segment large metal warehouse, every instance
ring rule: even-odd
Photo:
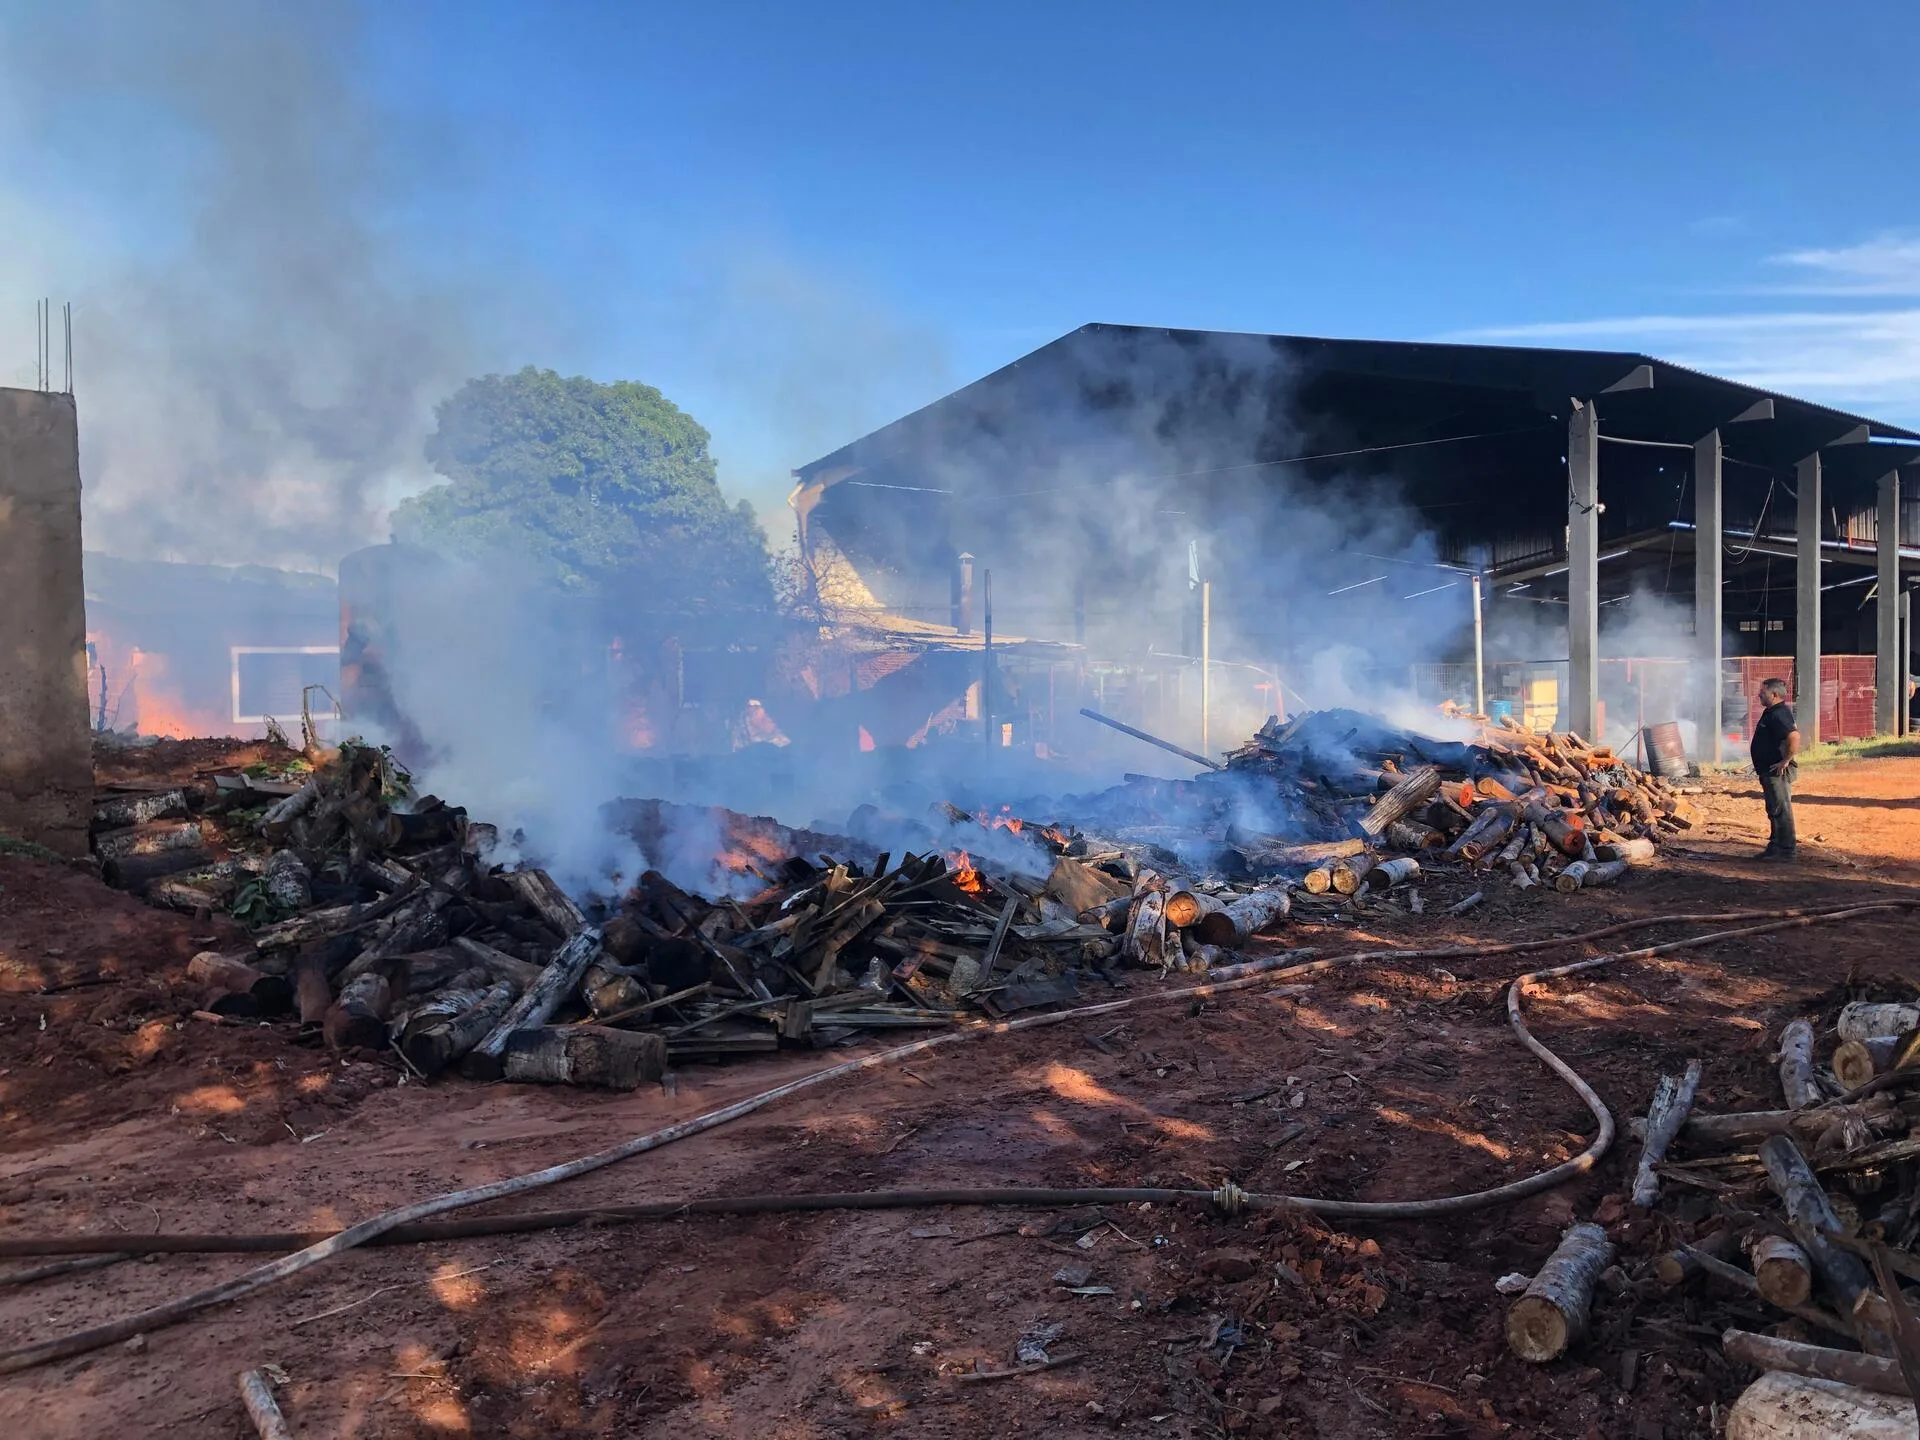
[[[1684,676],[1676,702],[1703,759],[1717,759],[1742,718],[1728,706],[1755,670],[1822,678],[1822,705],[1800,704],[1802,729],[1895,731],[1904,725],[1913,639],[1902,618],[1920,574],[1920,504],[1920,437],[1912,431],[1634,353],[1238,334],[1091,324],[960,390],[797,470],[793,497],[802,552],[820,589],[963,634],[985,619],[987,571],[1003,632],[1081,645],[1088,663],[1208,657],[1198,689],[1223,681],[1220,664],[1274,672],[1273,698],[1306,690],[1305,657],[1330,641],[1392,669],[1472,658],[1471,605],[1484,605],[1484,643],[1563,667],[1555,720],[1585,733],[1613,732],[1602,714],[1607,657],[1660,659]],[[1634,616],[1662,619],[1654,651]]]

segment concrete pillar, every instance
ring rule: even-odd
[[[1699,671],[1695,678],[1696,759],[1704,764],[1722,764],[1721,700],[1723,627],[1722,606],[1723,565],[1722,448],[1720,434],[1717,428],[1694,445],[1695,605],[1696,664]]]
[[[93,788],[88,698],[76,409],[72,395],[0,388],[0,830],[76,856],[86,854]]]
[[[1890,471],[1879,480],[1877,525],[1876,676],[1875,732],[1882,735],[1898,735],[1905,705],[1904,682],[1906,668],[1900,646],[1901,636],[1899,600],[1901,594],[1899,552],[1900,489],[1898,471]]]
[[[1597,654],[1598,604],[1598,540],[1601,509],[1598,497],[1598,467],[1599,445],[1597,408],[1590,402],[1575,402],[1570,420],[1567,459],[1569,479],[1568,558],[1569,729],[1598,744],[1603,739],[1598,732]]]
[[[1795,718],[1804,748],[1819,743],[1821,616],[1822,469],[1818,452],[1798,462],[1795,476],[1798,498],[1796,544]]]

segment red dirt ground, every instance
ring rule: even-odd
[[[1531,1369],[1507,1355],[1496,1277],[1535,1269],[1571,1216],[1606,1215],[1629,1263],[1663,1244],[1663,1224],[1617,1217],[1632,1149],[1620,1146],[1585,1180],[1514,1206],[1448,1221],[1338,1226],[1270,1214],[1225,1219],[1196,1207],[1067,1212],[962,1208],[698,1218],[352,1253],[289,1282],[141,1341],[0,1381],[9,1436],[249,1436],[233,1383],[238,1370],[273,1362],[291,1377],[280,1398],[298,1436],[1088,1436],[1706,1436],[1743,1381],[1717,1354],[1725,1297],[1603,1301],[1591,1340],[1561,1364]],[[1600,952],[1578,944],[1540,956],[1355,966],[1288,998],[1257,990],[968,1042],[820,1090],[505,1208],[545,1208],[700,1195],[990,1184],[1217,1186],[1373,1199],[1438,1195],[1507,1181],[1581,1150],[1594,1123],[1575,1097],[1520,1048],[1505,1025],[1504,981],[1524,969]],[[284,1028],[197,1023],[182,967],[215,927],[144,908],[74,868],[0,856],[0,1235],[310,1228],[593,1151],[842,1058],[844,1051],[683,1070],[673,1086],[622,1096],[529,1087],[404,1084],[396,1071],[299,1048]],[[1621,1119],[1644,1108],[1657,1075],[1696,1054],[1707,1061],[1704,1109],[1752,1108],[1773,1096],[1768,1039],[1791,1014],[1833,1008],[1854,988],[1912,993],[1920,979],[1911,920],[1884,916],[1740,941],[1551,985],[1528,1002],[1534,1030],[1590,1080]],[[1356,921],[1295,925],[1285,944],[1346,949],[1569,935],[1625,918],[1920,897],[1920,760],[1898,758],[1808,770],[1800,791],[1806,862],[1790,871],[1746,861],[1765,830],[1753,781],[1713,781],[1708,825],[1615,889],[1564,897],[1498,891],[1461,921],[1378,912]],[[141,1260],[0,1291],[0,1349],[101,1321],[244,1271],[249,1256]],[[1037,1375],[964,1385],[960,1373],[1008,1364],[1025,1329],[1060,1324],[1052,1352],[1078,1361]],[[1432,912],[1473,886],[1445,875],[1425,887]],[[1619,943],[1676,938],[1708,927],[1668,923]],[[1080,1295],[1052,1278],[1076,1262],[1091,1268]]]

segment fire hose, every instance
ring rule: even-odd
[[[1920,907],[1920,900],[1890,900],[1849,907],[1644,917],[1580,934],[1538,940],[1420,950],[1373,950],[1302,962],[1299,951],[1218,968],[1210,981],[1048,1014],[973,1025],[838,1064],[592,1154],[543,1169],[396,1207],[329,1235],[145,1236],[129,1251],[126,1236],[0,1240],[0,1256],[101,1253],[165,1253],[266,1250],[290,1243],[303,1247],[218,1284],[103,1324],[0,1353],[0,1375],[91,1352],[177,1323],[203,1310],[244,1297],[364,1244],[465,1238],[605,1220],[663,1218],[685,1214],[895,1208],[928,1205],[1016,1205],[1040,1207],[1204,1200],[1231,1214],[1247,1209],[1290,1209],[1343,1220],[1417,1220],[1455,1215],[1519,1200],[1591,1170],[1610,1148],[1616,1133],[1613,1117],[1594,1089],[1525,1027],[1521,1001],[1529,984],[1792,928]],[[1641,927],[1743,920],[1762,922],[1528,972],[1510,981],[1506,999],[1509,1024],[1522,1044],[1577,1094],[1596,1119],[1598,1131],[1582,1153],[1540,1172],[1492,1189],[1423,1200],[1368,1202],[1246,1192],[1229,1182],[1214,1190],[1019,1187],[712,1198],[497,1217],[429,1225],[430,1217],[550,1186],[720,1126],[813,1087],[956,1042],[1111,1014],[1145,1003],[1188,1002],[1370,961],[1476,959],[1587,943]]]

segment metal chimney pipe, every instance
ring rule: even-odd
[[[952,626],[961,635],[971,634],[972,630],[974,556],[970,553],[963,552],[956,559],[952,588]]]

